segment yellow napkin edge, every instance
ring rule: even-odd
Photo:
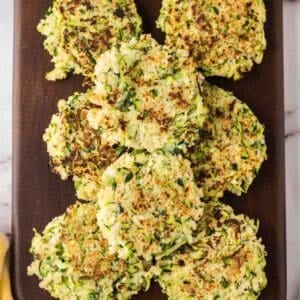
[[[9,243],[8,238],[4,234],[0,232],[0,272],[2,272],[4,264],[6,254],[9,248]]]
[[[9,241],[5,234],[4,234],[0,232],[0,284],[0,300],[13,300],[11,289],[10,279],[9,268],[9,251],[8,253],[9,247]]]
[[[11,255],[7,254],[5,260],[4,267],[2,273],[2,275],[0,281],[0,300],[13,300],[13,296],[12,295],[10,278],[9,267],[9,261],[10,256]]]

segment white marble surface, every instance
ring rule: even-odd
[[[11,169],[12,147],[11,138],[12,140],[12,52],[13,14],[13,0],[1,0],[0,3],[0,231],[10,232],[11,202]]]
[[[284,2],[284,49],[285,53],[284,57],[285,69],[285,133],[286,137],[285,141],[286,155],[286,195],[287,205],[286,209],[287,231],[287,282],[288,300],[300,300],[300,200],[300,108],[300,1]]]
[[[300,184],[300,104],[300,1],[284,2],[284,25],[285,47],[285,103],[286,125],[286,177],[287,199],[287,244],[288,266],[288,300],[300,300],[300,294]],[[0,138],[1,136],[0,147],[0,231],[10,233],[11,198],[11,152],[12,148],[11,144],[12,80],[12,20],[13,0],[1,0],[0,3]]]

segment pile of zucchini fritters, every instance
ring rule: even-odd
[[[264,270],[266,253],[264,246],[257,236],[259,222],[241,214],[235,214],[232,208],[221,201],[226,191],[238,195],[247,192],[266,157],[266,147],[263,126],[248,106],[229,92],[208,83],[204,76],[220,76],[238,79],[256,63],[261,63],[266,43],[264,34],[265,8],[262,0],[201,0],[164,0],[157,24],[166,34],[166,45],[160,45],[149,35],[143,33],[141,20],[133,0],[54,0],[37,29],[45,36],[44,47],[52,57],[54,69],[45,76],[49,80],[63,79],[70,73],[84,75],[89,86],[86,92],[74,94],[67,99],[58,101],[58,112],[53,115],[43,137],[46,143],[52,170],[64,180],[70,177],[74,182],[77,198],[64,214],[53,219],[40,235],[36,230],[30,250],[34,260],[28,268],[28,274],[38,276],[40,287],[46,289],[54,298],[66,300],[127,299],[150,287],[152,281],[158,282],[170,300],[257,299],[267,282]]]

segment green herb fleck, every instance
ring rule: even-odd
[[[179,186],[184,187],[184,183],[182,178],[178,178],[176,181],[178,185],[181,185]]]
[[[118,204],[119,208],[119,212],[120,214],[124,212],[124,209],[121,204]]]
[[[90,293],[88,299],[89,300],[95,300],[99,299],[99,296],[95,293]]]
[[[223,288],[227,288],[229,286],[229,282],[223,277],[221,283],[221,284]]]
[[[151,92],[154,97],[157,97],[158,96],[158,92],[157,89],[152,89]]]
[[[133,177],[133,173],[131,171],[126,175],[125,179],[125,183],[129,182]]]
[[[216,15],[217,14],[218,16],[219,12],[219,9],[217,7],[213,7],[213,9]]]
[[[230,258],[228,257],[224,257],[223,260],[224,265],[227,266],[230,264]]]
[[[232,163],[231,166],[232,170],[236,170],[235,171],[238,169],[238,165],[236,163]]]
[[[113,180],[111,186],[114,191],[116,190],[117,186],[117,184],[115,180]]]
[[[118,156],[119,156],[125,152],[126,151],[126,147],[124,146],[118,145],[115,149],[115,151],[117,155]]]
[[[206,233],[208,236],[212,235],[215,231],[215,230],[208,227],[206,231]]]

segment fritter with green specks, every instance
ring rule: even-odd
[[[61,100],[58,104],[59,112],[53,115],[50,123],[43,136],[44,140],[47,144],[47,149],[50,156],[50,163],[52,168],[55,173],[59,174],[62,179],[66,179],[70,176],[74,176],[75,185],[79,199],[88,200],[95,200],[99,182],[103,169],[116,159],[125,149],[117,144],[111,145],[104,142],[101,137],[101,132],[90,127],[88,122],[87,115],[91,107],[88,94],[82,94],[76,93],[69,97],[67,101]]]
[[[266,158],[266,147],[264,133],[264,127],[246,104],[237,99],[233,94],[210,84],[204,83],[202,89],[202,94],[204,103],[208,109],[209,113],[200,132],[199,143],[195,146],[189,149],[186,156],[191,162],[197,184],[203,189],[204,198],[217,198],[222,197],[224,191],[229,191],[238,195],[247,191],[257,174],[263,162]]]
[[[265,257],[266,253],[260,239],[256,236],[258,228],[258,224],[254,221],[243,215],[235,215],[231,207],[217,202],[212,201],[208,203],[204,210],[204,214],[199,224],[199,242],[192,245],[186,245],[177,251],[174,255],[164,258],[158,263],[161,273],[157,279],[170,300],[192,300],[190,299],[205,300],[219,299],[226,300],[253,300],[258,298],[261,292],[265,288],[267,281],[264,270],[266,263]]]
[[[158,26],[166,33],[166,43],[171,47],[188,50],[206,76],[216,76],[231,77],[235,79],[239,79],[243,73],[251,70],[254,63],[261,63],[266,46],[266,42],[264,30],[264,24],[266,20],[266,12],[263,0],[229,0],[225,1],[217,0],[204,0],[200,1],[192,0],[163,0],[159,18],[157,22]]]
[[[151,270],[151,266],[138,258],[132,256],[125,261],[120,259],[115,255],[108,253],[108,247],[107,242],[103,237],[97,225],[96,214],[97,209],[95,204],[81,204],[77,203],[69,208],[66,213],[52,220],[46,227],[42,235],[36,232],[32,241],[32,245],[30,251],[33,254],[34,260],[28,268],[28,274],[37,276],[40,280],[40,287],[46,290],[55,298],[65,300],[118,299],[122,300],[129,299],[143,289],[148,289],[152,275]]]
[[[203,205],[200,199],[202,195],[201,190],[197,188],[189,162],[180,156],[174,156],[166,152],[158,151],[151,154],[141,151],[135,151],[130,154],[126,153],[106,169],[102,176],[102,184],[98,194],[99,211],[97,216],[99,226],[110,247],[111,253],[118,253],[119,257],[125,258],[133,256],[143,257],[148,261],[170,254],[183,244],[193,242],[195,230],[203,211]]]
[[[185,51],[173,52],[167,47],[159,45],[155,40],[148,35],[142,35],[139,40],[134,39],[127,43],[122,43],[120,49],[113,48],[102,55],[98,60],[95,72],[95,94],[99,97],[92,102],[103,107],[108,102],[117,112],[111,111],[110,115],[104,114],[103,109],[93,109],[91,116],[92,124],[95,129],[99,129],[104,119],[110,119],[110,126],[104,130],[107,132],[106,139],[136,149],[144,149],[151,151],[161,148],[166,148],[172,151],[179,149],[183,150],[188,145],[193,144],[197,137],[199,128],[201,128],[204,120],[206,111],[202,103],[202,99],[198,89],[202,81],[202,77],[197,71]]]
[[[137,13],[136,7],[133,0],[54,0],[51,7],[47,11],[45,18],[39,22],[38,29],[46,38],[44,42],[44,46],[51,56],[54,64],[54,69],[46,75],[46,79],[51,80],[64,79],[68,73],[81,74],[88,77],[92,76],[96,60],[100,54],[123,41],[127,41],[134,37],[138,37],[141,32],[141,20]]]

